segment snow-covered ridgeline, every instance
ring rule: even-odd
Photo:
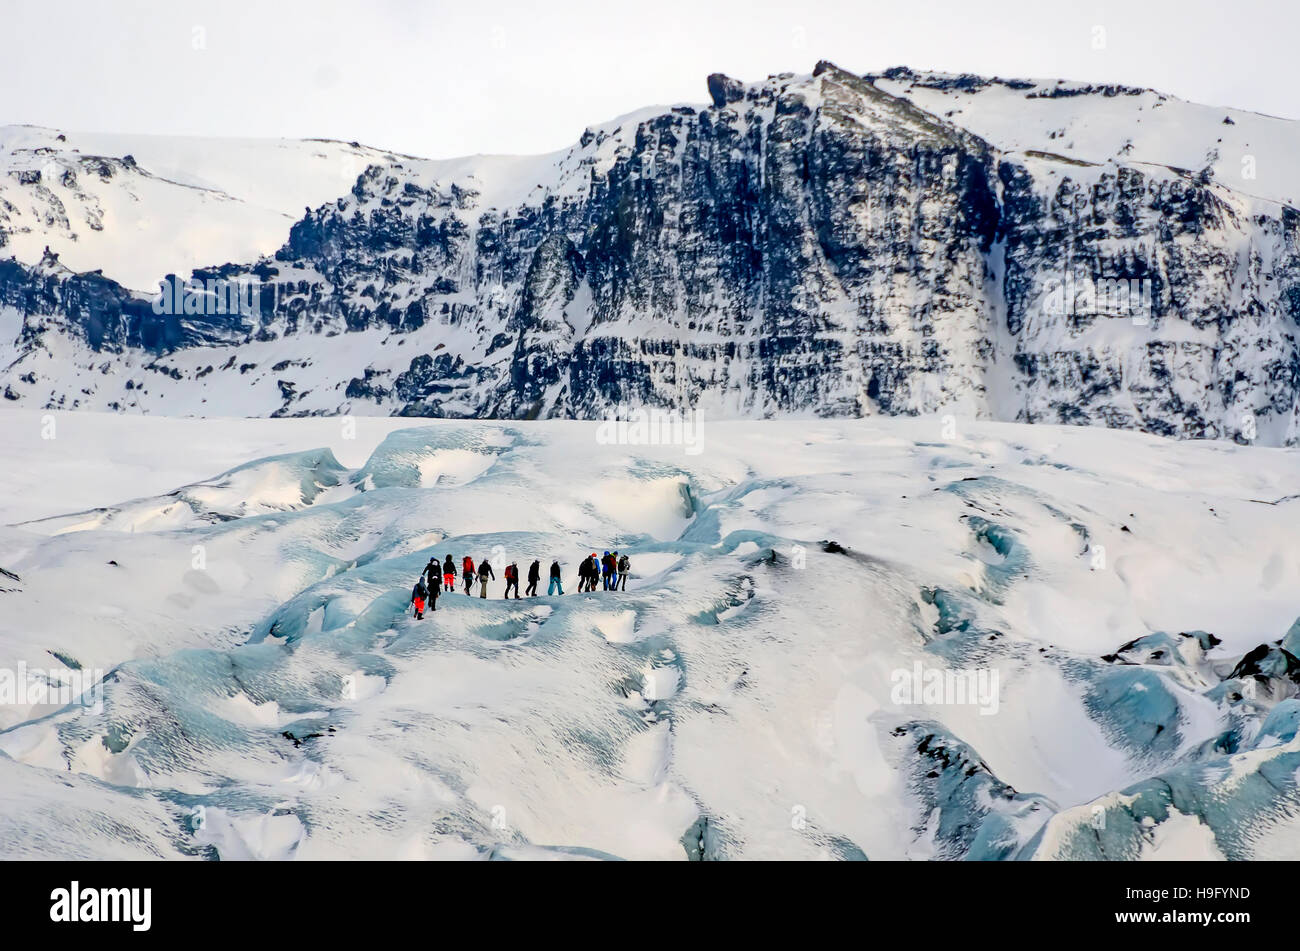
[[[812,76],[781,75],[752,85],[711,76],[709,104],[651,108],[587,130],[572,148],[552,155],[428,161],[335,142],[236,143],[204,150],[189,140],[119,140],[10,128],[2,136],[8,175],[0,179],[0,279],[0,390],[18,405],[196,415],[398,414],[462,417],[597,417],[616,404],[696,407],[716,417],[907,414],[945,410],[996,419],[1079,423],[1277,445],[1295,442],[1298,428],[1296,144],[1296,122],[1191,104],[1145,90],[892,71],[860,77],[823,63]],[[252,314],[156,314],[145,295],[167,273],[190,276],[202,281],[257,281],[265,290]]]

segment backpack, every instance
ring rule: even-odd
[[[630,564],[628,556],[624,555],[619,558],[618,563],[618,569],[619,573],[625,573],[629,570]]]

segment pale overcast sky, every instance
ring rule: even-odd
[[[83,0],[15,5],[2,12],[6,38],[0,64],[0,124],[27,123],[84,131],[247,136],[330,137],[433,157],[485,152],[533,153],[563,148],[586,126],[646,105],[706,101],[705,76],[717,70],[748,81],[781,71],[807,72],[822,58],[858,73],[898,65],[957,72],[1114,82],[1146,86],[1196,101],[1300,118],[1299,7],[1295,0],[1109,0],[1097,3],[1002,0],[836,0],[829,2],[678,0],[630,3],[563,0],[536,2],[377,0],[351,3],[323,0],[126,2]]]

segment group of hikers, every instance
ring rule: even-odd
[[[430,559],[412,590],[411,601],[416,619],[422,619],[426,610],[436,610],[437,599],[443,594],[454,592],[457,585],[457,569],[449,553],[441,565],[435,557]],[[600,558],[593,552],[579,564],[577,592],[595,591],[598,583],[603,584],[603,590],[625,590],[630,567],[630,557],[606,550]],[[463,581],[465,595],[471,596],[475,580],[480,586],[479,598],[487,598],[488,581],[496,581],[494,569],[486,558],[476,566],[471,556],[465,556],[462,562],[460,576]],[[504,568],[505,598],[520,599],[519,588],[520,577],[517,563],[513,561]],[[559,560],[553,560],[549,570],[548,596],[564,595]],[[541,574],[540,561],[534,560],[529,567],[525,595],[529,597],[537,596]]]

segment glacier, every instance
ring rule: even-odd
[[[175,419],[14,409],[0,415],[6,458],[0,534],[0,670],[95,675],[95,696],[58,704],[0,701],[0,854],[7,858],[890,859],[1022,860],[1300,857],[1300,658],[1300,548],[1290,519],[1298,450],[1171,439],[1126,431],[939,417],[707,422],[694,454],[684,445],[611,444],[596,422],[563,420]],[[568,594],[515,601],[447,593],[421,622],[409,613],[410,584],[431,556],[528,562],[561,560]],[[996,712],[938,695],[898,699],[890,684],[919,664],[929,672],[996,671]],[[634,572],[626,592],[572,593],[578,559],[609,548],[629,553]]]

